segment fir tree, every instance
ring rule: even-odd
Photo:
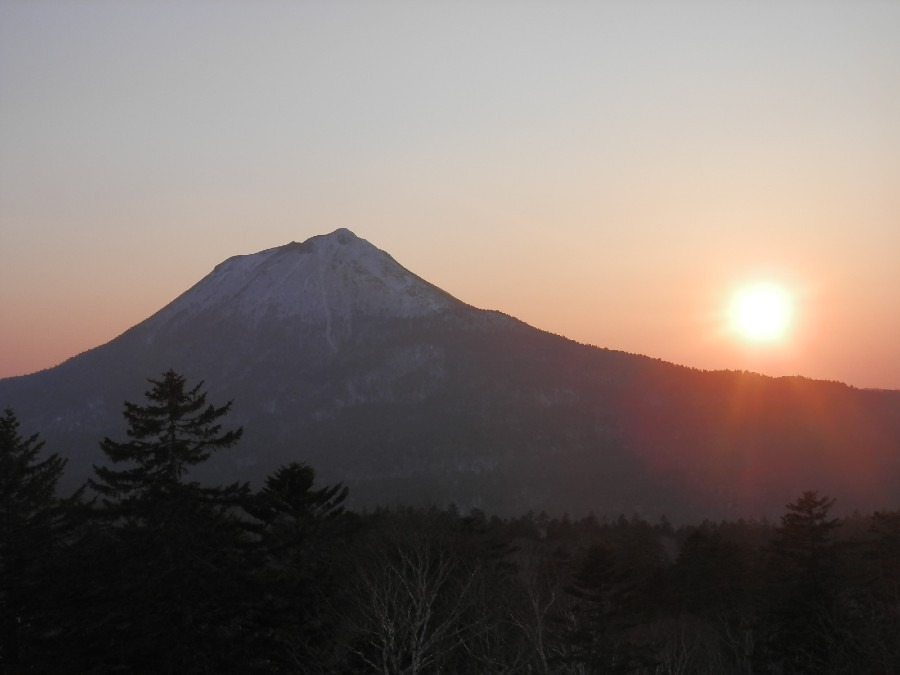
[[[266,479],[264,487],[253,502],[253,514],[263,522],[267,538],[271,540],[273,546],[289,548],[302,543],[313,537],[322,526],[341,517],[344,513],[343,503],[349,490],[341,484],[314,489],[315,471],[309,465],[293,462],[279,468]]]
[[[340,484],[315,488],[315,471],[307,465],[294,462],[279,468],[266,479],[264,486],[244,508],[259,522],[253,526],[259,536],[260,550],[266,560],[256,578],[262,591],[261,604],[268,628],[257,639],[257,651],[270,655],[265,668],[270,672],[297,672],[313,663],[325,664],[332,659],[336,619],[329,608],[334,594],[346,571],[339,563],[345,550],[353,521],[344,511],[343,503],[347,496],[347,488]]]
[[[771,546],[771,550],[780,568],[788,573],[802,572],[805,578],[812,583],[820,584],[826,581],[825,577],[830,571],[835,549],[835,535],[840,523],[838,519],[828,517],[835,500],[825,496],[820,497],[816,491],[805,491],[797,501],[786,505],[787,512],[781,516],[781,524],[776,531],[776,537]]]
[[[108,669],[135,667],[157,673],[230,672],[246,655],[240,653],[249,627],[250,584],[246,583],[252,549],[243,522],[236,516],[237,508],[249,498],[248,486],[209,487],[188,479],[190,470],[208,459],[214,451],[231,446],[241,438],[242,429],[223,431],[220,421],[230,410],[231,403],[218,407],[207,403],[202,383],[190,389],[182,376],[170,370],[159,380],[151,380],[145,406],[126,402],[124,408],[129,440],[122,443],[105,437],[100,447],[113,463],[125,467],[95,467],[96,478],[88,482],[102,498],[97,515],[108,523],[116,545],[106,559],[104,586],[109,616],[105,647],[98,647],[107,662],[99,667]]]
[[[0,420],[0,672],[23,672],[39,650],[42,630],[48,611],[45,592],[48,563],[61,543],[60,538],[64,524],[64,503],[57,498],[56,490],[66,462],[55,453],[41,459],[40,455],[44,444],[36,434],[24,439],[18,432],[19,422],[12,410],[7,408]]]
[[[131,468],[94,467],[97,479],[88,482],[104,499],[104,503],[124,517],[139,516],[148,519],[152,515],[141,507],[148,498],[155,500],[161,495],[176,492],[188,487],[198,496],[203,495],[206,501],[221,502],[234,488],[201,491],[197,483],[186,483],[182,480],[191,468],[207,460],[213,451],[234,445],[242,435],[242,428],[223,432],[218,420],[230,412],[231,402],[219,408],[207,403],[202,382],[189,390],[182,375],[170,370],[163,374],[163,380],[149,380],[153,387],[145,393],[149,403],[143,406],[125,401],[124,415],[128,425],[127,434],[131,440],[122,443],[105,438],[100,447],[112,463],[130,462]]]
[[[615,552],[605,544],[597,543],[588,548],[573,577],[573,584],[565,589],[577,602],[574,611],[574,626],[566,634],[571,654],[568,660],[588,673],[633,673],[649,663],[647,649],[631,641],[631,633],[637,621],[634,609],[635,586],[631,571],[623,569],[616,559]]]
[[[836,655],[842,647],[838,626],[843,622],[838,601],[842,581],[836,533],[841,521],[828,517],[835,500],[812,491],[806,491],[795,502],[788,504],[769,549],[769,609],[765,621],[771,635],[768,641],[769,655],[788,674],[831,672],[842,672],[835,663]]]

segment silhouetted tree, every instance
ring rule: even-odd
[[[269,541],[269,548],[281,547],[288,549],[316,537],[323,527],[345,515],[343,505],[349,490],[341,484],[314,489],[315,471],[309,465],[293,462],[279,468],[266,478],[265,485],[248,507],[254,516],[262,522],[264,535]]]
[[[635,582],[630,570],[623,568],[616,559],[616,552],[606,544],[597,543],[591,546],[574,574],[573,583],[565,590],[578,601],[574,611],[574,625],[567,635],[571,650],[566,660],[569,665],[578,665],[587,673],[618,674],[633,673],[649,662],[647,650],[632,640],[632,630],[637,623],[635,613]]]
[[[208,487],[187,479],[191,469],[209,458],[212,452],[232,445],[241,438],[242,429],[223,431],[219,420],[228,413],[231,403],[218,407],[208,404],[201,383],[190,389],[182,376],[169,369],[160,380],[152,380],[145,405],[126,402],[124,408],[129,440],[121,442],[105,438],[100,447],[115,466],[95,466],[96,478],[88,481],[100,496],[99,517],[107,522],[114,546],[101,565],[107,612],[100,643],[91,659],[98,669],[132,668],[163,673],[230,672],[253,657],[241,651],[249,644],[245,634],[253,628],[252,586],[246,573],[253,567],[244,525],[235,514],[250,494],[246,485]]]
[[[683,644],[698,647],[701,659],[707,664],[704,671],[694,664],[697,672],[753,673],[753,656],[756,640],[755,624],[761,587],[755,569],[753,552],[747,547],[725,538],[718,528],[708,525],[696,529],[686,537],[668,579],[671,610],[676,613],[686,612],[697,619],[685,640],[679,640]]]
[[[197,483],[186,483],[182,480],[191,467],[206,461],[214,450],[233,446],[240,438],[244,430],[239,429],[223,432],[218,420],[228,413],[232,402],[220,407],[207,404],[202,382],[191,389],[187,389],[185,378],[169,369],[160,380],[148,380],[154,386],[144,394],[149,401],[145,406],[124,402],[124,415],[128,424],[127,435],[131,440],[121,443],[105,437],[100,448],[115,465],[124,462],[132,464],[129,468],[94,467],[97,479],[88,482],[102,496],[107,507],[123,517],[151,523],[158,514],[147,508],[147,501],[155,503],[158,496],[166,496],[188,489],[202,500],[219,502],[233,490],[217,488],[202,490]]]
[[[278,469],[266,479],[264,486],[244,508],[260,522],[253,528],[258,535],[264,562],[258,576],[262,593],[263,619],[266,629],[257,644],[269,655],[267,667],[270,672],[324,672],[334,660],[335,628],[336,617],[331,604],[345,569],[341,546],[355,529],[354,520],[346,514],[343,505],[349,491],[341,484],[315,488],[315,471],[305,464],[291,463]]]
[[[836,533],[841,521],[828,516],[835,500],[812,491],[806,491],[795,502],[788,504],[770,546],[769,575],[771,585],[768,592],[769,610],[764,618],[769,632],[769,658],[786,673],[842,672],[837,662],[845,658],[840,634],[835,630],[843,621],[839,599],[841,578]]]
[[[62,544],[61,535],[65,525],[65,503],[57,497],[56,490],[66,462],[55,453],[41,459],[40,454],[44,445],[37,434],[24,438],[19,433],[19,422],[12,409],[7,408],[0,419],[0,672],[25,672],[47,646],[49,567]],[[78,498],[78,492],[68,503]]]
[[[856,576],[860,583],[853,598],[855,612],[859,625],[857,635],[868,672],[877,673],[900,673],[900,578],[900,511],[887,512],[876,512],[870,519],[871,538],[858,548],[859,556],[856,562],[860,569]]]

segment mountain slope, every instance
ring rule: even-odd
[[[206,479],[258,481],[284,461],[309,461],[325,482],[347,481],[356,506],[399,501],[455,503],[508,514],[527,511],[667,514],[672,519],[774,514],[803,489],[817,488],[837,496],[846,508],[896,508],[900,484],[900,392],[860,391],[840,384],[730,372],[700,372],[645,357],[586,346],[533,328],[510,317],[468,306],[404,269],[387,254],[344,229],[331,234],[250,255],[231,258],[165,308],[112,341],[42,373],[0,381],[0,406],[12,405],[29,433],[39,430],[51,449],[69,457],[71,480],[82,480],[100,460],[99,439],[123,435],[122,401],[140,401],[147,379],[172,366],[193,381],[205,379],[213,402],[235,399],[231,422],[245,425],[244,441],[208,466]]]

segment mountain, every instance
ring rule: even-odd
[[[124,438],[123,401],[142,402],[148,379],[172,367],[193,382],[204,380],[213,403],[235,400],[229,422],[246,427],[243,441],[210,461],[200,479],[221,481],[249,480],[257,484],[278,465],[292,460],[310,463],[323,483],[346,482],[356,507],[390,503],[450,503],[507,515],[526,512],[666,515],[672,520],[775,515],[804,489],[818,489],[838,498],[840,507],[865,510],[900,507],[900,391],[858,390],[839,383],[721,371],[707,373],[642,356],[588,346],[536,329],[502,313],[473,308],[408,271],[385,253],[344,228],[330,234],[227,260],[166,307],[110,342],[42,372],[0,380],[0,407],[13,407],[25,433],[41,433],[49,449],[69,458],[68,477],[73,485],[89,475],[93,464],[104,462],[98,443],[105,436]]]

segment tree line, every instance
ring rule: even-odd
[[[255,492],[245,483],[211,486],[191,480],[191,469],[240,440],[243,431],[222,426],[232,404],[210,405],[201,384],[193,386],[170,370],[151,382],[143,404],[125,402],[126,438],[101,440],[107,461],[74,495],[60,496],[56,488],[66,464],[57,454],[45,454],[38,434],[23,437],[13,409],[0,416],[0,673],[518,673],[603,674],[900,673],[900,511],[833,519],[831,498],[809,490],[787,506],[778,523],[737,521],[678,527],[624,516],[614,520],[555,518],[533,513],[506,519],[449,508],[396,508],[357,513],[345,509],[346,487],[316,485],[313,468],[297,462],[278,468]]]

